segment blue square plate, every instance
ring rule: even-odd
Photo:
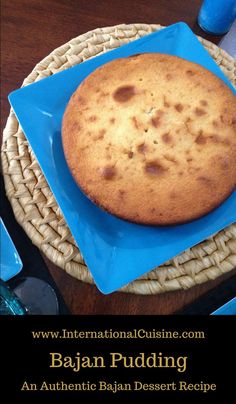
[[[233,89],[230,83],[185,23],[178,23],[169,27],[82,63],[74,67],[11,93],[9,99],[25,134],[31,145],[37,159],[75,239],[99,289],[105,294],[114,291],[166,261],[236,221],[236,191],[217,209],[203,218],[187,224],[170,227],[147,227],[126,222],[115,217],[101,210],[86,198],[74,181],[67,166],[63,153],[61,137],[61,123],[63,114],[70,97],[82,80],[97,67],[113,59],[138,53],[153,52],[172,54],[200,64],[210,70],[222,79]]]
[[[3,281],[7,281],[16,275],[20,272],[23,266],[22,262],[12,240],[1,218],[0,219],[0,277]]]
[[[236,297],[235,297],[222,306],[212,313],[212,315],[236,315]]]

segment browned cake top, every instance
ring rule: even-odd
[[[62,134],[65,157],[73,176],[86,195],[102,208],[122,218],[143,224],[162,225],[186,222],[204,215],[219,205],[234,190],[236,183],[236,98],[229,88],[218,78],[207,70],[200,66],[177,57],[154,53],[150,53],[115,60],[99,68],[86,78],[73,95],[67,107],[63,120]]]

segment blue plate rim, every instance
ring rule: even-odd
[[[7,237],[10,243],[12,250],[17,256],[19,263],[19,265],[15,265],[14,267],[18,267],[17,268],[13,275],[12,275],[7,278],[2,279],[2,276],[0,276],[1,279],[5,281],[7,281],[11,279],[20,273],[23,267],[23,263],[20,256],[12,239],[10,235],[2,218],[1,216],[0,218],[0,229],[2,225],[2,227],[5,237]]]

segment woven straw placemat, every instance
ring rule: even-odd
[[[12,206],[16,218],[36,246],[53,262],[71,275],[85,282],[93,283],[92,277],[86,266],[67,225],[42,173],[29,144],[24,135],[12,110],[3,133],[2,161],[6,192]],[[123,288],[122,291],[140,294],[155,294],[166,291],[189,288],[195,285],[214,279],[236,267],[236,225],[235,223],[207,240],[192,248]],[[38,64],[34,68],[31,74],[24,80],[23,85],[29,84],[77,64],[85,60],[143,36],[154,31],[162,29],[161,25],[132,24],[96,29],[74,39],[55,50]],[[234,60],[225,52],[215,45],[199,37],[201,42],[234,85],[236,81],[236,65]]]

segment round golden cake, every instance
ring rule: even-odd
[[[64,114],[62,128],[63,149],[70,171],[82,191],[96,204],[105,210],[123,219],[141,224],[156,225],[169,225],[187,222],[200,217],[214,209],[231,194],[236,185],[236,97],[226,84],[210,72],[199,65],[174,56],[155,53],[146,53],[112,61],[98,68],[81,83],[71,98]]]

